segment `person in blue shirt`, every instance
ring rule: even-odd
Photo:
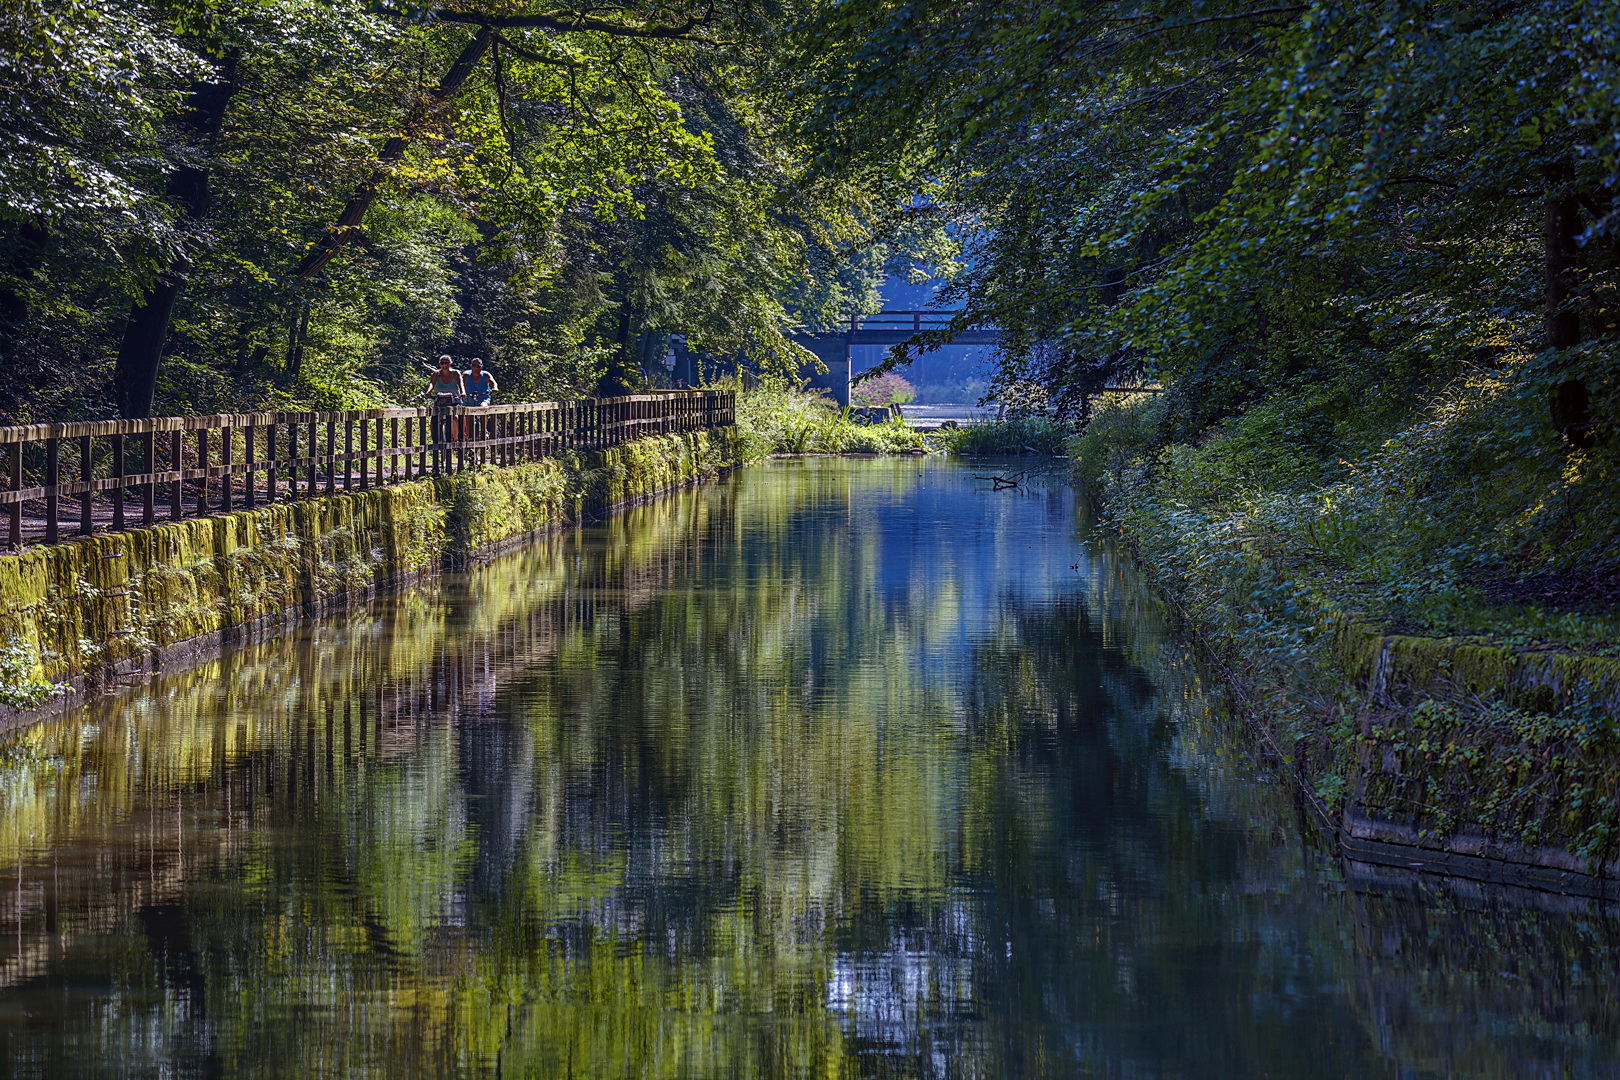
[[[499,389],[493,376],[484,369],[482,359],[475,357],[471,362],[470,369],[465,372],[463,382],[465,388],[461,403],[465,406],[486,406],[492,403],[492,394]]]

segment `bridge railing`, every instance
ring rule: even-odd
[[[909,330],[915,332],[944,329],[959,312],[944,310],[892,310],[869,315],[856,316],[852,318],[850,327],[851,331],[868,330]]]
[[[6,542],[13,551],[27,542],[57,543],[65,533],[83,535],[155,524],[162,508],[165,520],[210,516],[261,505],[370,488],[493,465],[509,465],[577,450],[600,449],[645,436],[693,431],[735,423],[735,392],[723,390],[666,391],[615,398],[466,407],[428,407],[335,411],[274,412],[0,427],[0,503],[6,518]]]

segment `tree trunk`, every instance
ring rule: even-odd
[[[337,253],[354,238],[367,212],[378,196],[382,186],[417,134],[433,114],[433,107],[447,100],[460,90],[495,39],[495,30],[487,26],[478,31],[422,106],[412,111],[405,123],[402,135],[391,137],[385,144],[370,175],[352,194],[338,217],[293,271],[295,280],[304,281],[317,276]]]
[[[618,331],[616,335],[616,346],[607,367],[598,381],[595,396],[602,398],[625,396],[633,392],[640,366],[631,344],[632,308],[628,298],[621,306]]]
[[[1580,251],[1577,239],[1581,231],[1578,202],[1574,188],[1574,172],[1572,164],[1565,161],[1544,170],[1549,186],[1544,218],[1545,330],[1547,348],[1555,350],[1571,349],[1581,341],[1579,312],[1576,305]],[[1583,449],[1591,445],[1593,437],[1589,407],[1589,389],[1581,378],[1570,376],[1554,387],[1549,404],[1550,416],[1555,428],[1572,448]]]
[[[311,302],[307,296],[302,298],[289,325],[288,336],[288,343],[283,366],[283,382],[288,385],[296,383],[301,374],[301,369],[304,352],[304,343],[307,335]]]
[[[114,385],[120,415],[125,418],[145,418],[151,413],[158,371],[174,308],[192,264],[189,257],[181,256],[162,274],[131,309],[116,362]],[[228,51],[212,81],[200,81],[192,85],[188,111],[178,124],[200,156],[205,154],[221,128],[228,103],[235,90],[239,51]],[[203,164],[182,162],[169,174],[165,194],[182,206],[185,218],[194,223],[205,220],[210,207],[209,172]]]
[[[7,282],[0,284],[0,365],[13,372],[21,370],[15,355],[17,341],[21,338],[29,318],[30,308],[25,282],[39,269],[49,234],[46,230],[24,221],[19,227],[17,241],[7,268]],[[0,394],[0,413],[8,419],[15,417],[22,403],[18,398],[17,383],[14,379]]]

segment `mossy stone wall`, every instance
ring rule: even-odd
[[[455,566],[531,535],[675,486],[718,474],[740,462],[740,441],[734,428],[644,439],[607,450],[250,510],[34,548],[0,562],[0,694],[13,704],[25,703],[51,685],[84,685],[116,673],[154,666],[189,645],[202,646],[224,634],[319,608],[322,604],[448,564]]]
[[[1333,653],[1341,669],[1379,703],[1407,702],[1438,694],[1464,694],[1486,700],[1502,700],[1514,707],[1552,713],[1573,706],[1591,707],[1620,723],[1620,659],[1553,651],[1533,651],[1480,644],[1456,639],[1390,635],[1351,618],[1341,618],[1334,630]]]

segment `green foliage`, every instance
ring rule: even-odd
[[[739,395],[737,419],[746,458],[756,459],[772,454],[818,454],[923,452],[926,448],[922,435],[898,420],[869,425],[856,423],[847,411],[823,396],[809,394],[782,378],[767,378],[759,388]]]
[[[1615,0],[1569,0],[1509,6],[1317,3],[1281,9],[1233,2],[961,5],[859,0],[819,6],[800,40],[809,119],[823,171],[835,177],[901,170],[961,225],[967,258],[944,295],[966,307],[959,325],[997,324],[1005,350],[992,392],[1006,401],[1037,385],[1061,414],[1102,422],[1080,441],[1081,468],[1095,483],[1138,458],[1165,507],[1207,516],[1300,557],[1312,549],[1350,581],[1366,581],[1392,617],[1444,622],[1485,568],[1513,577],[1604,569],[1620,546],[1612,480],[1620,423],[1616,289],[1620,284],[1620,112],[1615,97]],[[1589,396],[1594,447],[1569,456],[1547,407],[1554,389],[1571,384]],[[1145,375],[1164,391],[1162,402],[1115,411],[1103,389]],[[1549,337],[1548,308],[1568,314],[1562,338]]]
[[[1085,425],[1071,443],[1077,479],[1093,494],[1100,494],[1107,483],[1136,473],[1143,467],[1158,443],[1158,432],[1162,422],[1163,398],[1155,395],[1138,395],[1130,397],[1110,396],[1094,409]]]
[[[1358,742],[1373,751],[1369,757],[1383,766],[1370,772],[1368,796],[1392,813],[1421,813],[1428,835],[1449,835],[1461,823],[1488,828],[1494,834],[1530,846],[1556,842],[1581,858],[1612,859],[1617,854],[1616,795],[1611,771],[1620,743],[1615,724],[1589,702],[1554,713],[1510,707],[1500,702],[1426,699],[1404,712],[1375,722]]]
[[[682,334],[712,379],[745,352],[754,363],[790,370],[804,357],[786,332],[873,309],[885,266],[951,260],[937,214],[911,211],[884,185],[810,180],[781,95],[779,31],[789,12],[750,5],[633,5],[606,16],[525,5],[429,12],[349,0],[326,4],[260,0],[228,9],[142,0],[29,1],[0,13],[0,357],[40,376],[0,392],[0,415],[15,421],[111,415],[114,365],[132,310],[164,274],[181,283],[156,387],[161,412],[376,405],[420,398],[424,362],[441,352],[486,358],[508,397],[576,396],[594,391],[605,372],[618,387],[638,384],[670,334]],[[188,127],[199,96],[217,91],[225,103],[217,136]],[[306,280],[293,273],[318,245],[343,240],[334,257]],[[357,192],[376,196],[352,230],[333,226]],[[434,102],[435,88],[465,54],[472,57],[466,80]],[[202,217],[180,194],[206,183]],[[477,25],[491,19],[499,30],[475,50]]]
[[[1345,406],[1336,432],[1311,422],[1319,405],[1276,399],[1251,408],[1195,445],[1160,446],[1155,435],[1167,403],[1150,397],[1099,409],[1076,443],[1078,470],[1154,560],[1187,584],[1197,580],[1224,597],[1244,597],[1257,577],[1272,576],[1321,599],[1312,610],[1349,609],[1422,634],[1483,634],[1511,642],[1548,642],[1604,650],[1620,635],[1620,622],[1595,612],[1573,613],[1532,602],[1492,603],[1490,590],[1506,583],[1612,570],[1620,563],[1608,508],[1620,498],[1620,469],[1609,451],[1563,455],[1549,436],[1541,392],[1522,372],[1511,368],[1460,380],[1411,423],[1382,438],[1381,425]],[[1305,633],[1321,630],[1306,618]]]
[[[0,703],[19,711],[34,708],[52,696],[61,693],[63,688],[38,676],[39,660],[17,634],[13,633],[4,646],[0,646]]]
[[[1007,455],[1030,454],[1054,456],[1063,455],[1070,432],[1068,425],[1053,419],[1041,417],[1017,417],[1008,419],[967,424],[954,429],[944,429],[933,433],[932,439],[936,448],[958,455]]]

